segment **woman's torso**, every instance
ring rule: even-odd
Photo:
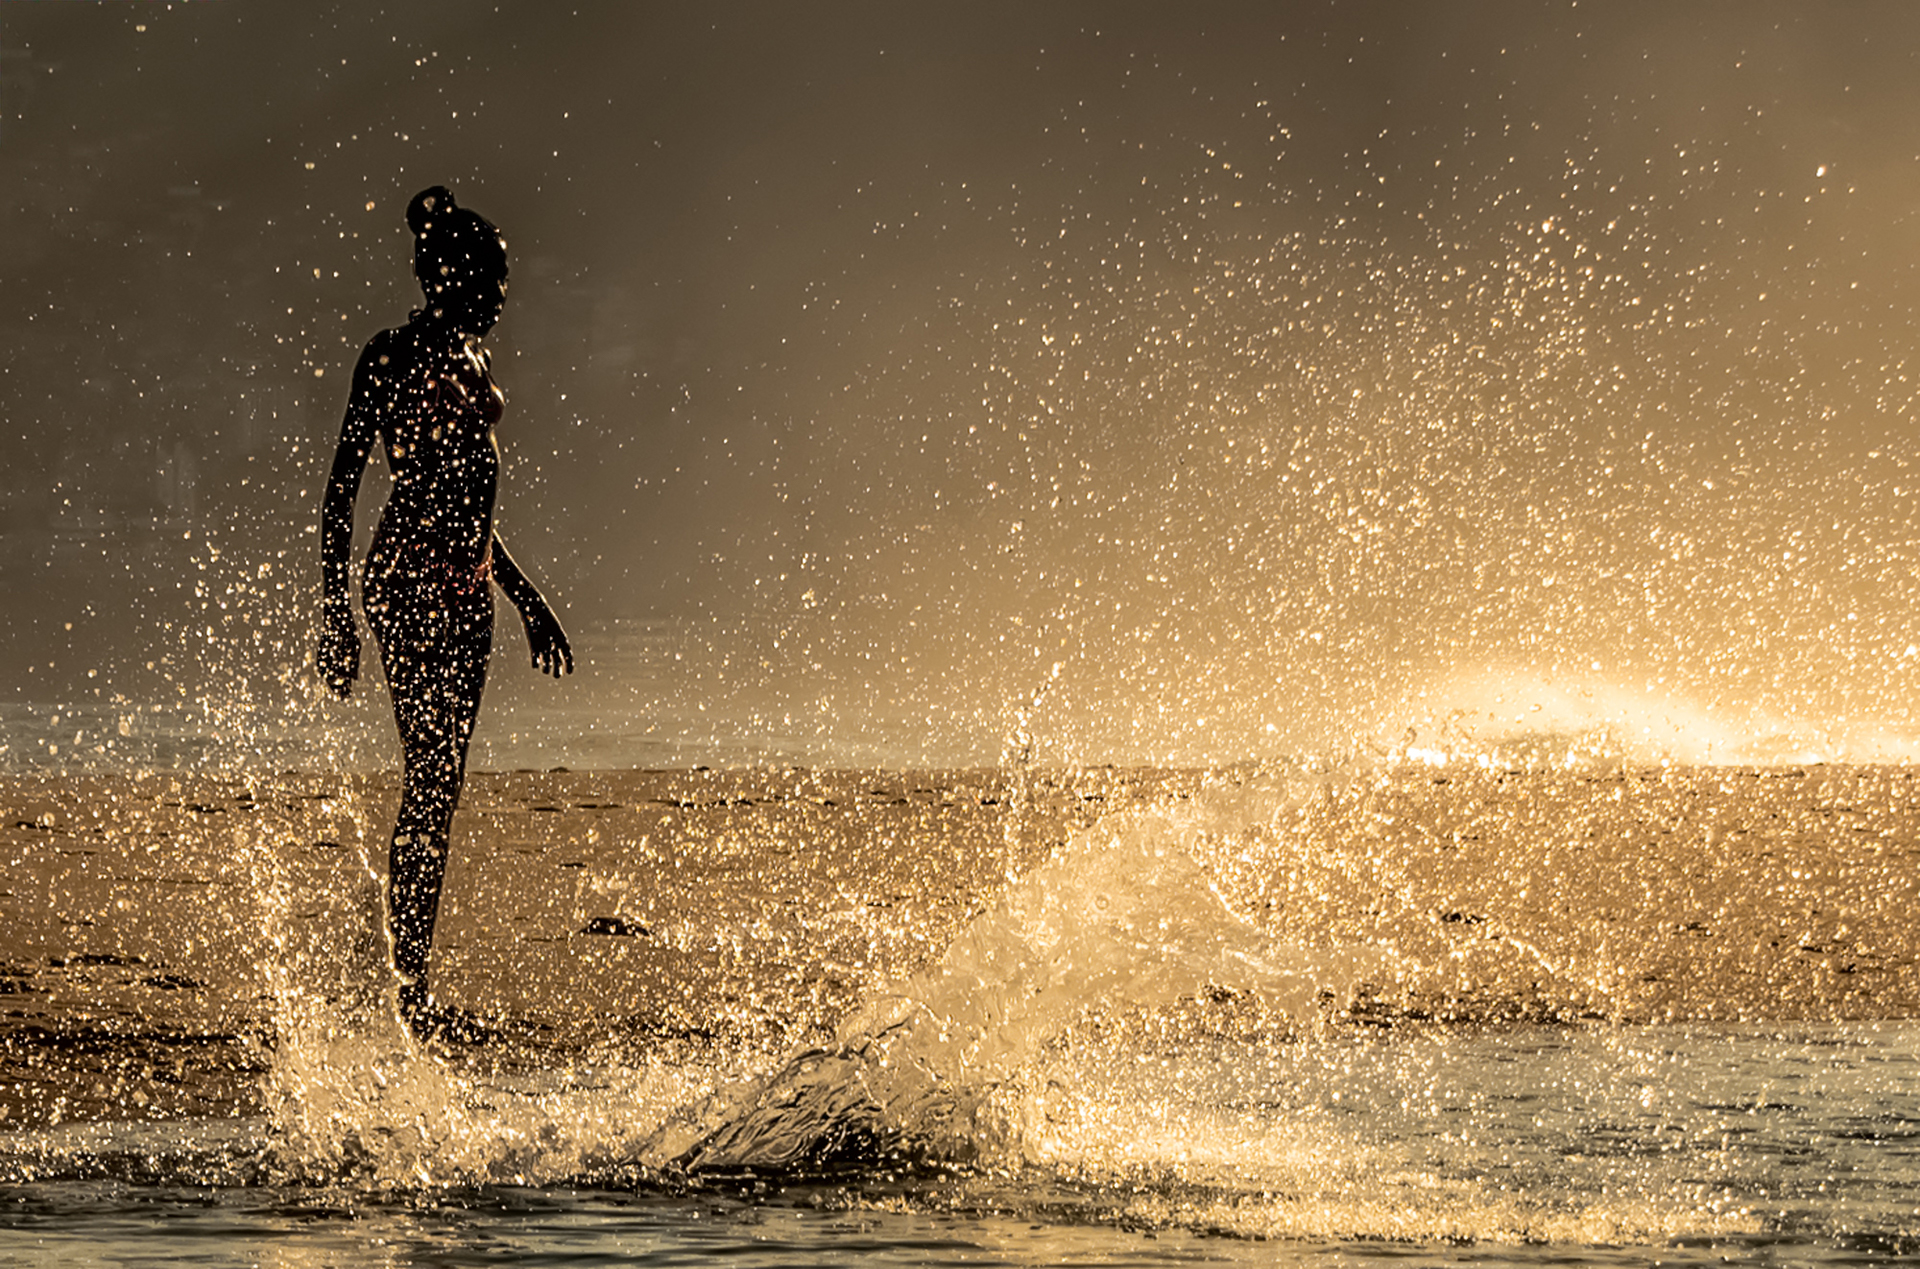
[[[491,379],[488,358],[476,340],[417,323],[385,334],[378,358],[392,372],[382,380],[383,398],[377,405],[380,433],[394,482],[367,561],[369,574],[443,572],[485,578],[500,462],[493,429],[503,410],[503,396]]]

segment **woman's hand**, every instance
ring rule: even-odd
[[[358,633],[350,606],[327,604],[322,631],[316,654],[317,669],[328,687],[338,699],[347,699],[358,673],[361,647]]]
[[[547,602],[513,559],[496,529],[491,542],[490,555],[493,578],[519,612],[526,632],[533,668],[556,678],[573,670],[573,656],[565,634]]]
[[[533,669],[557,678],[573,670],[573,657],[568,641],[560,624],[543,597],[535,593],[520,609],[528,641]]]

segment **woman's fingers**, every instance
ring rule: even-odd
[[[538,672],[549,674],[557,678],[572,672],[574,666],[570,646],[557,621],[548,613],[529,618],[526,622],[532,665]]]

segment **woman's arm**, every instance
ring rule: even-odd
[[[491,564],[493,576],[520,614],[527,634],[532,664],[536,670],[558,677],[573,670],[573,656],[563,629],[545,599],[512,559],[497,529],[491,542]]]
[[[375,397],[383,355],[375,350],[384,341],[377,337],[364,350],[354,372],[346,413],[323,499],[321,522],[321,550],[323,577],[323,626],[316,654],[317,669],[335,696],[346,699],[358,674],[360,641],[352,610],[350,585],[354,506],[369,455],[378,434]]]

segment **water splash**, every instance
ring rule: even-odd
[[[1283,1029],[1309,1022],[1325,999],[1343,1000],[1381,958],[1366,949],[1310,950],[1268,935],[1227,904],[1195,846],[1247,820],[1249,794],[1237,788],[1227,795],[1117,817],[1075,835],[1055,857],[1021,878],[961,932],[935,964],[883,990],[840,1027],[835,1044],[801,1054],[767,1080],[734,1090],[663,1132],[649,1148],[652,1158],[694,1171],[819,1168],[878,1156],[1003,1164],[1038,1156],[1045,1090],[1029,1078],[1037,1061],[1075,1024],[1104,1015],[1162,1008],[1211,989],[1254,996]],[[1299,793],[1273,794],[1268,819]]]
[[[358,1177],[383,1185],[427,1183],[432,1177],[431,1161],[460,1129],[458,1100],[443,1068],[419,1051],[401,1021],[380,882],[369,863],[368,815],[344,789],[339,799],[340,824],[352,826],[351,841],[317,843],[310,850],[291,850],[273,834],[248,836],[236,827],[234,848],[251,852],[260,924],[267,941],[266,973],[276,1053],[262,1086],[276,1170],[289,1176]]]
[[[362,829],[352,848],[311,853],[257,850],[260,916],[270,947],[268,979],[275,1042],[261,1092],[266,1114],[264,1174],[279,1181],[390,1191],[491,1183],[548,1184],[627,1161],[666,1112],[704,1094],[712,1078],[701,1068],[667,1063],[614,1069],[588,1061],[524,1073],[463,1071],[442,1051],[418,1042],[401,1020],[381,883],[368,861],[365,808],[341,808]]]

